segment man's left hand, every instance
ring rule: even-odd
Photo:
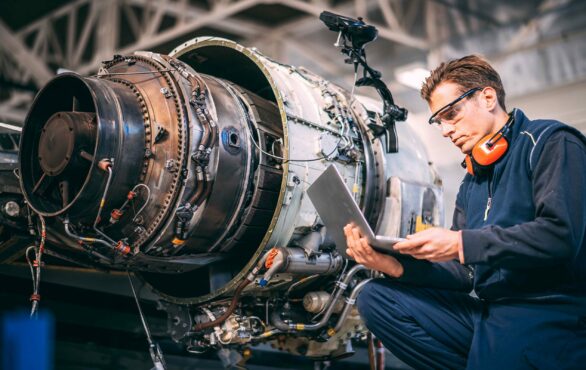
[[[407,254],[419,259],[423,259],[435,262],[450,261],[448,260],[459,259],[463,264],[462,243],[462,239],[461,232],[440,228],[431,228],[417,233],[407,236],[405,241],[400,242],[394,245],[394,249],[402,254]]]

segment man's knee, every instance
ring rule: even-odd
[[[401,287],[394,284],[386,279],[375,279],[365,285],[358,296],[356,304],[359,312],[364,322],[368,326],[380,320],[387,321],[391,320],[393,317],[401,315],[400,308],[396,301],[397,296],[401,294]]]
[[[376,291],[378,288],[374,281],[371,281],[365,285],[364,285],[357,298],[356,306],[363,320],[367,324],[372,314],[373,296],[377,294]]]

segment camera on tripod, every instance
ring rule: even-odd
[[[382,74],[369,66],[366,60],[366,56],[364,45],[376,39],[378,34],[377,29],[371,25],[367,25],[361,18],[355,19],[325,11],[320,14],[320,19],[331,31],[338,32],[338,39],[335,45],[337,47],[341,47],[341,52],[349,57],[345,62],[349,64],[354,64],[355,77],[357,76],[358,68],[362,66],[363,72],[363,76],[355,81],[355,86],[369,86],[375,88],[381,97],[383,102],[383,106],[381,119],[383,126],[374,123],[368,125],[374,136],[383,139],[388,153],[393,153],[398,151],[398,138],[396,133],[395,124],[398,121],[405,121],[408,113],[406,109],[395,104],[392,94],[382,79]],[[346,43],[350,42],[351,46]]]
[[[376,39],[378,35],[377,29],[373,26],[365,24],[361,18],[355,19],[325,11],[320,14],[320,20],[332,31],[339,32],[347,39],[351,42],[354,49],[362,49],[364,45]]]

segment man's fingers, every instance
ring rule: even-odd
[[[354,253],[353,252],[351,248],[347,248],[346,250],[346,254],[350,257],[354,259],[355,259]]]
[[[356,240],[351,230],[352,229],[351,225],[347,225],[344,227],[344,231],[346,238],[346,240],[348,248],[352,248],[355,246],[355,242]]]
[[[359,240],[361,237],[359,229],[355,227],[352,227],[351,230],[351,232],[353,236],[356,240]]]
[[[369,250],[371,250],[372,249],[368,243],[366,239],[366,238],[361,237],[356,239],[355,238],[354,248],[357,252],[358,251],[363,254],[369,254]]]
[[[371,259],[372,249],[364,238],[360,238],[354,242],[351,248],[351,251],[356,261],[361,263],[367,261]]]
[[[398,243],[394,245],[394,248],[398,250],[403,249],[408,249],[412,248],[419,247],[433,240],[433,235],[436,231],[433,229],[427,229],[414,234],[407,235],[405,240]]]
[[[354,244],[355,249],[359,249],[362,254],[372,254],[372,249],[370,245],[368,243],[367,239],[362,237],[358,228],[353,227],[355,228],[352,228],[352,233],[355,238],[356,243]]]
[[[419,248],[409,249],[403,250],[399,253],[409,255],[417,259],[424,259],[432,261],[436,256],[433,249],[430,246],[424,245]]]
[[[417,259],[427,259],[431,256],[433,251],[430,251],[428,247],[427,249],[426,246],[422,246],[419,248],[417,248],[406,250],[401,251],[401,254],[404,254],[409,255]]]
[[[347,224],[349,225],[344,226],[343,230],[346,237],[352,236],[351,235],[351,231],[352,227],[351,224]]]
[[[359,246],[360,244],[361,249],[364,254],[370,255],[373,253],[373,249],[372,248],[368,243],[366,239],[367,238],[360,238],[358,241]]]
[[[413,256],[427,253],[427,250],[425,249],[425,245],[421,245],[410,248],[405,248],[397,249],[398,253],[405,254]]]
[[[402,241],[395,244],[393,247],[395,250],[399,251],[412,249],[420,246],[423,244],[420,240],[414,239],[410,239],[408,240]]]
[[[373,258],[374,252],[372,248],[368,243],[367,239],[362,237],[358,228],[350,224],[344,227],[344,232],[346,236],[347,242],[347,249],[346,253],[356,261],[359,263],[363,263],[368,262]]]

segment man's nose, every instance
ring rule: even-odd
[[[455,126],[448,123],[442,123],[441,126],[442,136],[447,137],[448,137],[454,132],[455,128]]]

